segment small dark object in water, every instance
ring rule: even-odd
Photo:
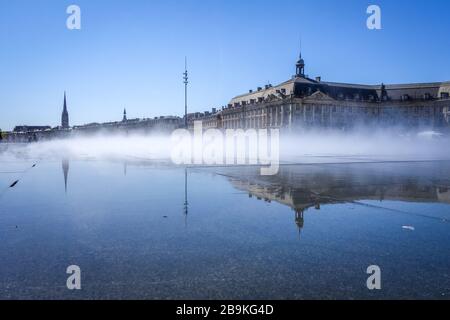
[[[36,167],[36,164],[34,164],[33,163],[32,168]]]
[[[163,216],[163,218],[168,218],[168,216]]]
[[[11,184],[10,187],[11,188],[15,187],[19,181],[20,180],[17,180]]]
[[[18,226],[16,224],[15,228],[18,229]]]

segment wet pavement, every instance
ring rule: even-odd
[[[291,164],[282,166],[277,176],[260,177],[258,167],[183,168],[137,160],[109,161],[66,159],[57,160],[27,159],[20,161],[0,161],[0,299],[7,299],[271,299],[406,299],[429,298],[450,299],[450,161],[409,162],[331,161],[324,163]],[[66,267],[77,264],[81,268],[82,291],[69,291],[66,286]],[[381,267],[382,290],[367,290],[367,268],[370,264]]]

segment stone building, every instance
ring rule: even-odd
[[[16,126],[13,130],[14,133],[19,133],[34,132],[38,132],[48,130],[52,129],[51,128],[50,126],[35,126],[19,125],[21,126]]]
[[[140,119],[139,118],[133,119],[127,119],[126,111],[124,111],[123,119],[120,121],[101,123],[93,123],[72,127],[71,134],[91,134],[101,132],[107,133],[108,132],[124,132],[128,133],[132,132],[139,133],[167,133],[179,128],[182,123],[182,118],[174,116],[164,116]]]
[[[322,81],[320,77],[313,79],[305,76],[305,61],[300,57],[296,65],[296,74],[290,79],[276,86],[268,85],[252,90],[245,94],[234,97],[222,110],[206,114],[192,120],[202,120],[204,128],[268,128],[277,128],[300,129],[319,127],[345,129],[360,125],[393,126],[399,126],[410,128],[436,129],[448,127],[450,118],[450,82],[420,83],[421,84],[370,85],[339,83]]]
[[[46,140],[57,138],[65,138],[76,135],[87,135],[99,133],[141,133],[145,134],[150,133],[169,133],[182,126],[182,118],[175,116],[163,116],[151,118],[135,119],[128,119],[126,109],[124,109],[121,121],[117,121],[102,123],[91,123],[83,125],[73,126],[69,126],[69,116],[67,106],[66,92],[64,94],[63,109],[61,119],[61,125],[53,128],[49,126],[27,126],[23,125],[15,127],[13,131],[2,134],[2,141],[11,142],[28,142]]]

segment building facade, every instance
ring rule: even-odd
[[[353,127],[374,125],[378,127],[389,126],[396,126],[408,128],[437,129],[448,128],[450,119],[450,82],[387,85],[383,84],[375,85],[366,85],[328,82],[324,81],[319,77],[312,79],[305,76],[305,61],[300,57],[296,65],[296,74],[290,79],[276,86],[269,85],[252,90],[245,94],[234,97],[222,110],[204,114],[190,121],[202,121],[204,128],[242,129],[255,128],[280,128],[293,130],[297,129],[322,128],[348,129]]]
[[[71,127],[71,134],[91,134],[99,132],[107,133],[108,132],[141,133],[145,134],[150,133],[167,133],[179,128],[182,126],[182,118],[174,116],[164,116],[152,118],[136,119],[127,119],[125,114],[124,118],[120,121],[101,123],[94,123]]]
[[[103,123],[92,123],[70,127],[68,110],[67,105],[66,93],[64,93],[63,109],[61,119],[61,125],[53,128],[49,126],[25,126],[27,125],[16,126],[12,132],[8,132],[0,133],[1,137],[0,141],[5,142],[30,142],[60,138],[64,138],[79,135],[87,135],[99,133],[138,133],[142,134],[155,133],[169,133],[181,127],[183,122],[182,118],[175,116],[163,116],[151,118],[135,119],[128,119],[126,110],[124,108],[122,120]]]
[[[382,83],[378,85],[352,84],[322,81],[321,76],[312,79],[305,75],[305,60],[300,56],[295,66],[296,72],[292,78],[275,86],[269,84],[235,97],[225,106],[219,109],[214,108],[210,111],[190,113],[186,115],[188,128],[192,129],[196,121],[200,121],[205,129],[253,129],[274,128],[292,131],[316,128],[327,128],[345,130],[357,127],[399,127],[409,129],[436,130],[448,130],[450,126],[450,81],[427,83],[386,85]],[[89,134],[101,131],[111,132],[115,131],[148,133],[157,132],[168,132],[184,127],[186,119],[175,116],[170,116],[141,119],[128,119],[126,110],[124,108],[122,121],[89,124],[70,127],[66,93],[64,93],[63,111],[61,117],[61,126],[53,128],[43,127],[17,126],[14,132],[3,133],[3,141],[31,141],[69,136],[75,134]]]

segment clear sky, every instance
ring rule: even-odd
[[[450,0],[413,1],[409,0],[341,0],[327,1],[309,0],[260,1],[250,0],[71,0],[0,0],[0,128],[7,131],[20,124],[56,126],[60,123],[64,90],[66,90],[71,124],[121,120],[123,108],[127,108],[129,118],[169,115],[182,115],[184,111],[184,95],[182,79],[184,68],[184,57],[188,56],[190,76],[190,111],[202,111],[227,104],[232,97],[268,83],[274,84],[287,80],[294,74],[301,40],[303,56],[306,61],[306,72],[310,77],[321,76],[326,81],[376,84],[389,83],[443,81],[450,81]],[[366,9],[371,4],[380,5],[382,12],[382,30],[369,30],[366,26]],[[76,3],[81,9],[81,30],[67,30],[66,25],[66,7]]]

